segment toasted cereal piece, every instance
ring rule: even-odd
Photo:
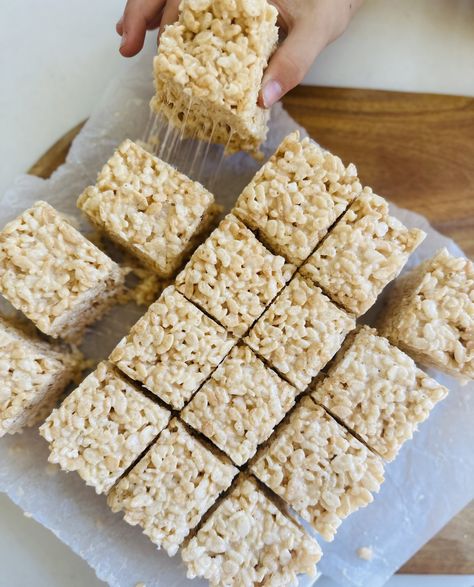
[[[75,341],[80,337],[85,327],[95,321],[111,306],[123,287],[123,275],[119,266],[75,229],[53,208],[39,200],[34,206],[6,225],[0,233],[0,293],[17,309],[21,311],[43,332],[55,338],[60,337],[66,340]]]
[[[102,362],[62,403],[60,407],[54,410],[40,429],[41,434],[49,444],[50,452],[48,459],[51,463],[59,464],[65,472],[76,471],[87,485],[94,487],[97,494],[107,493],[120,476],[140,455],[151,443],[168,422],[170,414],[167,410],[156,404],[137,390],[107,362]]]
[[[239,345],[234,348],[182,412],[181,416],[187,423],[206,436],[238,465],[242,465],[255,454],[258,445],[267,440],[276,425],[282,420],[286,413],[293,405],[298,391],[292,386],[284,381],[270,369],[245,345]]]
[[[268,251],[244,225],[230,213],[224,219],[205,242],[197,249],[184,269],[176,278],[176,288],[238,337],[242,336],[257,318],[262,314],[266,307],[290,279],[295,270],[294,266],[286,263],[283,257],[274,255]]]
[[[396,281],[379,324],[380,333],[419,362],[466,380],[474,380],[474,265],[469,259],[453,257],[446,249],[442,249],[432,258],[425,261],[417,267]]]
[[[187,567],[187,577],[191,579],[198,577],[207,579],[211,587],[251,587],[255,585],[266,585],[274,587],[284,587],[298,584],[297,574],[305,573],[313,577],[316,575],[316,564],[322,556],[320,547],[282,506],[278,505],[264,493],[253,478],[241,475],[232,489],[181,551],[182,558]]]
[[[79,354],[70,352],[66,347],[50,344],[30,334],[26,333],[11,321],[0,317],[0,375],[2,383],[0,390],[0,437],[21,431],[25,427],[35,425],[49,413],[64,390],[78,371]]]
[[[360,508],[364,507],[373,500],[372,492],[378,492],[384,478],[382,461],[309,398],[305,396],[292,413],[288,421],[257,457],[251,468],[252,472],[264,483],[283,499],[327,541],[331,541],[343,519]]]
[[[388,203],[382,198],[374,194],[367,188],[364,194],[358,197],[315,252],[302,267],[301,271],[324,289],[327,294],[337,303],[357,316],[362,315],[373,305],[384,287],[400,273],[409,256],[423,240],[427,234],[418,229],[408,229],[397,219],[389,215]]]
[[[126,140],[118,148],[99,173],[96,185],[87,187],[78,200],[78,207],[83,210],[93,224],[106,233],[108,237],[137,257],[163,278],[169,278],[178,270],[186,257],[199,242],[199,237],[208,231],[220,208],[214,204],[214,196],[199,183],[191,180],[168,164],[154,156],[132,141]]]
[[[159,52],[154,61],[156,95],[150,104],[154,110],[163,114],[176,127],[184,130],[187,135],[225,145],[228,153],[244,150],[258,156],[260,144],[266,139],[269,111],[256,104],[264,70],[278,38],[278,30],[276,26],[277,10],[265,0],[238,0],[232,3],[225,0],[182,0],[178,22],[166,27],[160,38]]]
[[[312,395],[315,400],[341,421],[369,446],[387,461],[393,460],[403,444],[413,436],[418,424],[426,420],[436,403],[446,397],[448,390],[417,368],[413,360],[399,349],[391,345],[386,338],[377,335],[377,330],[364,325],[348,337],[330,370],[327,378],[315,385]]]
[[[335,354],[340,348],[347,333],[355,327],[355,319],[332,303],[322,292],[320,288],[313,285],[300,275],[296,276],[255,324],[244,341],[302,392],[311,381]]]
[[[113,488],[108,497],[108,504],[114,512],[123,511],[125,521],[132,525],[140,525],[144,532],[159,549],[163,547],[169,556],[176,554],[179,546],[192,529],[197,525],[204,514],[230,485],[238,470],[220,456],[212,452],[199,440],[191,434],[179,420],[173,419],[148,452],[126,476]]]
[[[234,339],[226,333],[225,329],[216,323],[174,289],[171,285],[162,294],[112,352],[109,359],[123,372],[133,379],[141,383],[162,400],[177,410],[181,409],[204,381],[228,353],[235,343]]]
[[[298,131],[287,136],[270,159],[257,173],[253,179],[240,195],[233,211],[248,227],[255,231],[260,240],[273,252],[282,255],[290,262],[298,266],[302,264],[313,251],[335,221],[340,217],[352,200],[362,192],[362,187],[357,176],[357,171],[353,163],[346,167],[339,158],[320,148],[315,142],[308,138],[300,139]]]

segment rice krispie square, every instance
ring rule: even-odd
[[[225,145],[228,152],[243,150],[259,155],[259,145],[266,139],[269,111],[256,104],[264,70],[278,38],[278,30],[276,26],[277,10],[264,0],[229,2],[225,0],[183,0],[180,5],[179,20],[165,28],[160,38],[159,52],[154,61],[156,95],[150,104],[154,110],[163,114],[176,127],[184,130],[187,135]]]
[[[309,398],[305,396],[292,413],[289,419],[258,455],[251,469],[258,478],[283,499],[326,540],[331,541],[344,518],[373,501],[373,492],[378,492],[384,478],[382,461]]]
[[[376,330],[367,326],[363,326],[348,337],[330,369],[327,378],[315,385],[312,395],[315,400],[341,421],[371,448],[388,461],[393,460],[403,444],[413,436],[418,424],[426,420],[436,403],[446,397],[448,390],[420,370],[412,359],[396,347],[390,344],[387,339],[378,335]]]
[[[114,512],[123,511],[125,521],[132,525],[140,525],[144,532],[159,549],[163,547],[169,556],[176,554],[179,546],[192,529],[197,525],[204,514],[230,485],[238,470],[220,456],[212,452],[186,429],[177,419],[173,419],[148,452],[126,476],[113,488],[108,497],[108,504]]]
[[[97,494],[107,493],[120,476],[140,455],[153,441],[159,433],[167,424],[170,416],[169,412],[149,399],[136,389],[107,362],[102,362],[62,403],[60,407],[54,410],[40,429],[41,434],[49,444],[50,454],[48,460],[52,463],[57,463],[65,472],[76,471],[87,485],[94,487]]]
[[[57,345],[53,346],[30,334],[25,333],[12,322],[0,317],[0,376],[2,384],[0,388],[0,437],[8,433],[12,434],[20,431],[26,426],[33,426],[50,412],[61,394],[77,372],[80,355]]]
[[[236,465],[242,465],[255,454],[257,447],[270,436],[274,428],[278,424],[293,405],[298,391],[265,365],[247,346],[240,344],[234,348],[194,397],[181,414],[182,419],[207,437],[230,457]]]
[[[180,410],[204,381],[230,351],[235,341],[223,328],[206,315],[171,286],[166,288],[158,300],[150,307],[146,313],[132,328],[128,335],[124,337],[112,352],[109,358],[119,369],[131,378],[141,383],[153,393],[176,410]]]
[[[411,254],[427,235],[417,228],[408,229],[397,219],[389,215],[388,203],[382,198],[374,194],[367,188],[363,195],[359,196],[301,269],[302,273],[310,278],[318,285],[337,303],[357,316],[364,314],[374,303],[385,286],[398,275]]]
[[[239,197],[233,212],[238,217],[250,228],[255,231],[260,240],[273,252],[282,255],[290,262],[298,266],[302,264],[313,251],[335,221],[341,216],[353,199],[363,191],[357,175],[357,170],[352,163],[346,168],[340,158],[322,149],[313,141],[307,137],[301,140],[298,132],[294,132],[285,138],[269,161],[261,168]]]
[[[463,379],[474,380],[474,264],[466,258],[455,258],[446,249],[442,249],[432,258],[427,260],[396,281],[379,324],[380,333],[409,354],[417,361]]]
[[[126,140],[118,148],[99,173],[96,185],[87,187],[76,202],[93,224],[106,233],[108,237],[137,257],[163,278],[169,278],[178,270],[186,257],[209,228],[220,208],[214,203],[214,196],[199,183],[191,180],[168,164],[154,156],[132,141]]]
[[[187,577],[191,579],[198,577],[207,579],[211,587],[250,587],[256,585],[266,585],[274,587],[284,587],[297,584],[297,575],[305,573],[313,577],[316,575],[316,565],[322,555],[319,545],[281,506],[277,505],[262,490],[253,478],[242,475],[229,494],[218,506],[181,551],[182,558],[187,567]]]
[[[37,201],[34,206],[6,225],[0,233],[0,293],[17,309],[21,311],[43,332],[53,337],[74,341],[81,335],[85,327],[95,321],[108,309],[122,289],[124,277],[120,267],[68,223],[55,209],[45,202]]]
[[[355,327],[355,319],[335,305],[322,293],[321,289],[309,282],[303,277],[297,274],[256,323],[244,341],[273,367],[302,392],[311,381],[335,354],[339,349],[348,332]]]
[[[261,315],[267,306],[290,279],[295,270],[294,266],[287,263],[283,257],[274,255],[267,250],[244,224],[230,213],[222,221],[203,244],[197,249],[184,269],[176,278],[176,288],[238,337],[244,335],[253,322]]]

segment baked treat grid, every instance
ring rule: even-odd
[[[139,523],[158,546],[166,549],[169,554],[174,554],[181,543],[185,541],[184,555],[187,560],[190,574],[204,576],[209,571],[196,565],[195,554],[189,554],[188,546],[195,539],[194,547],[205,548],[199,541],[200,532],[214,531],[208,525],[215,517],[217,512],[227,507],[235,493],[244,483],[242,475],[232,485],[230,490],[222,496],[238,471],[220,450],[226,452],[243,471],[252,471],[278,495],[280,488],[265,468],[257,464],[264,462],[267,455],[271,455],[272,449],[300,412],[310,408],[325,425],[327,446],[337,453],[333,474],[336,480],[332,490],[339,492],[332,503],[329,494],[322,497],[319,503],[311,504],[305,509],[300,503],[300,514],[312,523],[324,538],[331,540],[342,518],[371,501],[371,493],[377,491],[383,479],[383,467],[381,459],[363,443],[347,429],[341,425],[342,418],[333,419],[329,408],[325,410],[305,395],[288,415],[298,393],[307,392],[307,385],[331,357],[343,341],[344,337],[354,326],[354,317],[330,301],[317,286],[306,280],[299,272],[294,274],[295,270],[305,262],[306,258],[298,259],[295,266],[266,248],[266,238],[262,244],[258,239],[259,232],[253,233],[249,222],[247,227],[232,214],[225,218],[219,227],[196,252],[177,280],[176,289],[168,288],[162,295],[178,297],[199,313],[201,322],[207,318],[219,334],[221,344],[224,339],[227,344],[225,351],[215,360],[208,372],[190,387],[190,391],[176,401],[176,405],[169,399],[174,419],[159,435],[155,442],[133,467],[123,475],[109,492],[109,500],[114,510],[122,509],[131,523]],[[255,359],[271,379],[277,382],[276,388],[290,390],[291,369],[280,369],[257,348],[255,356],[247,345],[251,341],[241,337],[250,330],[250,335],[267,313],[275,309],[287,294],[296,305],[305,303],[298,294],[307,289],[323,297],[328,309],[332,308],[334,313],[322,310],[320,320],[335,321],[336,314],[343,325],[337,332],[334,348],[320,365],[312,367],[302,380],[295,379],[296,388],[281,408],[281,413],[272,420],[267,432],[253,441],[251,448],[242,447],[235,440],[227,446],[225,437],[222,442],[212,438],[216,431],[221,433],[229,423],[222,419],[224,411],[217,411],[217,426],[211,432],[205,421],[204,415],[210,397],[218,401],[217,391],[222,392],[219,386],[210,392],[211,382],[219,381],[220,373],[227,377],[225,370],[227,363],[236,358],[244,359],[249,366]],[[157,497],[155,472],[149,477],[147,471],[156,467],[151,456],[160,450],[160,440],[167,450],[179,442],[178,435],[189,437],[189,443],[200,447],[204,463],[215,460],[226,465],[228,473],[226,479],[211,496],[203,488],[204,504],[195,515],[190,513],[192,520],[177,525],[178,529],[174,537],[172,529],[164,531],[159,524],[167,524],[167,519],[159,519],[153,513],[155,500],[163,497]],[[250,275],[256,275],[257,291],[254,298],[255,305],[249,312],[250,303],[242,307],[228,302],[220,289],[219,280],[226,272],[235,249],[228,250],[227,246],[232,240],[240,242],[236,249],[241,261],[238,274],[243,282],[248,275],[246,263],[250,265]],[[306,569],[287,566],[288,560],[281,560],[271,572],[276,572],[274,580],[278,585],[278,573],[307,570],[319,559],[318,549],[310,538],[303,535],[302,542],[309,541],[305,547],[308,556]],[[133,357],[139,363],[147,346],[153,343],[154,335],[150,333],[151,327],[156,325],[151,317],[153,313],[149,311],[142,321],[148,324],[137,329],[144,338]],[[347,196],[348,209],[334,228],[328,227],[329,232],[326,237],[322,228],[322,245],[326,244],[333,232],[345,219],[360,198],[375,199],[377,205],[384,206],[382,199],[365,190],[361,196]],[[138,368],[133,372],[126,373],[125,364],[121,365],[120,344],[110,357],[125,373],[150,387],[150,381],[146,382],[146,370],[137,378]],[[275,508],[279,503],[274,494],[269,499],[263,488],[250,477],[245,477],[251,494],[256,487],[256,493],[265,495]],[[222,560],[213,567],[216,573],[242,573],[242,568],[236,568],[228,561]],[[162,352],[166,353],[177,343],[174,336],[168,337],[160,331],[157,341],[162,347]],[[349,168],[344,168],[348,181],[347,194],[351,190],[355,193],[359,188],[358,181]],[[300,448],[291,449],[285,456],[287,461],[297,463],[301,457]],[[245,289],[236,285],[238,281],[234,276],[230,282],[232,295],[240,295]],[[274,281],[267,292],[262,282],[260,272],[267,273]],[[352,485],[347,480],[354,471],[353,462],[359,463],[355,467],[358,472]],[[288,513],[279,510],[286,524],[294,524]],[[208,274],[215,288],[212,294],[206,288]],[[204,442],[200,434],[206,435],[216,443],[214,447]],[[289,492],[282,495],[296,509]],[[258,451],[249,468],[246,463],[256,450]],[[182,415],[187,425],[180,421],[176,410],[183,410]],[[167,436],[176,434],[173,441],[166,442]],[[194,490],[188,484],[188,495],[192,495]],[[184,538],[195,528],[188,542]],[[195,420],[186,415],[197,412]],[[247,429],[237,427],[237,439],[239,433]],[[265,568],[265,562],[259,561],[258,567]],[[229,286],[224,277],[224,291]],[[293,375],[301,371],[295,366]],[[414,232],[415,241],[421,236]],[[162,378],[158,376],[155,381],[159,384]],[[384,456],[388,459],[392,456],[387,452]],[[258,268],[255,274],[255,256]],[[127,343],[121,342],[122,351]],[[268,436],[277,425],[276,432]],[[165,503],[169,503],[169,499],[164,495]],[[247,544],[240,544],[244,551]],[[250,243],[249,252],[244,251]],[[122,493],[118,498],[119,486]],[[161,311],[161,318],[167,313]],[[192,498],[188,504],[193,507]],[[172,519],[176,512],[170,512]],[[203,514],[203,522],[198,521]],[[196,259],[199,264],[196,272]],[[198,430],[192,431],[193,425]]]

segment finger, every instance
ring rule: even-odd
[[[320,35],[316,35],[311,31],[306,23],[297,23],[273,55],[265,72],[259,97],[259,105],[267,108],[271,106],[290,90],[302,81],[317,56],[328,43]]]
[[[174,23],[178,18],[179,10],[179,6],[180,0],[168,0],[165,5],[163,12],[163,14],[160,25],[160,29],[163,29],[167,25]]]
[[[121,37],[123,34],[123,18],[122,16],[116,24],[116,31]]]
[[[157,37],[157,44],[159,44],[161,35],[165,27],[166,26],[173,23],[178,19],[179,13],[179,6],[180,0],[168,0],[165,5]]]
[[[161,10],[165,0],[128,0],[121,21],[122,39],[120,49],[121,54],[126,57],[130,57],[135,55],[142,49],[148,24],[152,21]]]
[[[154,30],[158,28],[160,24],[162,18],[163,12],[163,10],[160,10],[152,20],[147,23],[147,30]]]

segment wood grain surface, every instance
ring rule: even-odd
[[[428,218],[436,229],[456,240],[468,256],[474,257],[474,98],[366,90],[328,88],[300,87],[290,93],[284,100],[285,106],[290,113],[319,143],[340,156],[346,162],[352,161],[357,165],[362,182],[398,205],[418,212]],[[471,503],[399,570],[403,573],[436,574],[474,574],[474,503]],[[81,128],[81,123],[65,135],[30,169],[30,173],[46,178],[64,161],[72,141]],[[437,512],[426,512],[432,516]]]

